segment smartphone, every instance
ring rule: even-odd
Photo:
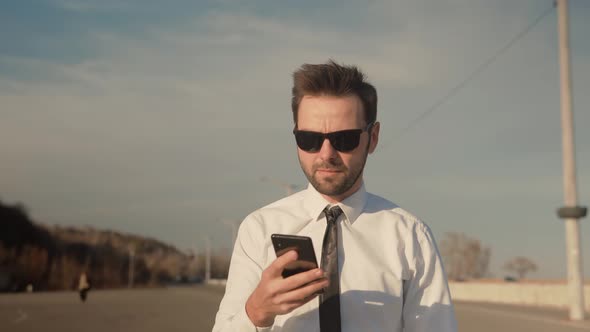
[[[271,238],[276,255],[278,257],[291,250],[295,250],[298,254],[298,259],[294,262],[291,263],[286,266],[282,273],[283,278],[284,278],[319,267],[317,261],[311,238],[305,236],[301,236],[281,234],[272,234]]]

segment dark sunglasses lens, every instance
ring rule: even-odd
[[[295,134],[296,141],[299,148],[303,150],[308,152],[312,152],[319,151],[323,142],[324,137],[320,134],[312,132],[301,131],[297,131]]]
[[[360,139],[361,130],[348,130],[346,131],[342,131],[329,134],[330,141],[333,147],[337,150],[341,152],[347,152],[355,149],[359,145]]]

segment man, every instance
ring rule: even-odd
[[[326,64],[312,65],[306,64],[294,73],[292,108],[295,125],[294,133],[300,165],[310,183],[308,188],[254,212],[243,221],[234,247],[225,294],[216,317],[214,332],[255,331],[319,331],[323,332],[374,331],[456,331],[454,312],[442,263],[433,237],[428,227],[414,216],[387,200],[366,192],[363,180],[363,171],[368,155],[375,151],[379,137],[380,123],[376,121],[377,95],[375,88],[364,80],[364,76],[356,67],[339,65],[331,61]],[[321,267],[284,278],[280,275],[284,267],[297,259],[297,252],[291,251],[277,258],[270,241],[273,233],[309,236],[312,240],[317,257],[321,257]]]

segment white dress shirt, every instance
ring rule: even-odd
[[[342,332],[372,331],[425,331],[448,332],[456,331],[456,323],[445,273],[435,241],[427,225],[400,207],[378,196],[367,193],[363,185],[357,192],[338,204],[344,212],[338,220],[338,244]],[[271,242],[271,234],[276,233],[306,236],[311,238],[314,246],[316,257],[320,258],[323,238],[326,227],[326,219],[322,211],[329,203],[310,184],[307,189],[271,204],[250,214],[241,224],[232,255],[226,289],[217,314],[213,332],[262,331],[319,331],[318,298],[314,299],[288,314],[277,316],[272,327],[256,328],[246,314],[245,303],[260,281],[262,271],[277,258]]]

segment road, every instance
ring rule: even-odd
[[[189,332],[211,331],[216,311],[223,292],[222,288],[198,286],[197,287],[130,290],[111,290],[90,292],[87,303],[81,303],[75,292],[67,292],[0,295],[0,331],[5,332],[65,332],[69,331],[92,332],[109,332],[124,331],[128,332],[185,331]],[[590,331],[590,321],[579,323],[573,323],[566,320],[567,315],[566,311],[527,308],[515,306],[463,303],[455,303],[460,332],[486,332],[497,331],[510,332],[514,331],[557,332]]]

